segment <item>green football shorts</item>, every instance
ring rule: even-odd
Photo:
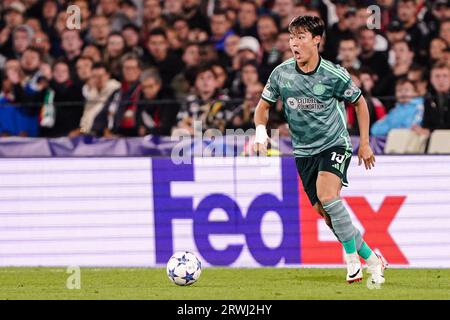
[[[316,182],[320,171],[330,172],[338,176],[341,180],[343,186],[348,186],[347,175],[347,170],[351,161],[352,154],[341,147],[332,147],[318,154],[308,157],[296,157],[295,160],[297,169],[301,179],[305,191],[312,205],[314,205],[319,202],[317,194]]]

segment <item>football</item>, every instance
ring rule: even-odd
[[[181,251],[175,253],[169,260],[167,264],[167,275],[171,281],[177,285],[182,286],[192,285],[194,283],[198,280],[201,274],[202,269],[200,260],[191,252],[185,251]]]

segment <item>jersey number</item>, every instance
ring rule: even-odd
[[[339,163],[342,163],[344,159],[344,155],[340,154],[335,153],[337,152],[332,152],[332,154],[331,161],[335,161]]]

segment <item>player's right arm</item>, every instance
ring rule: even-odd
[[[254,151],[259,153],[259,155],[267,155],[267,146],[269,138],[266,131],[266,126],[268,121],[270,105],[268,102],[261,98],[258,103],[254,115],[254,120],[256,128],[256,133],[254,143]]]

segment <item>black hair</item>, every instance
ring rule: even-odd
[[[153,29],[149,32],[148,39],[153,36],[157,35],[161,35],[162,36],[167,40],[167,35],[164,29],[159,27]]]
[[[92,70],[97,69],[103,69],[108,73],[110,73],[108,66],[103,62],[97,62],[93,64],[92,69]]]
[[[202,73],[204,73],[210,71],[214,76],[216,79],[216,75],[214,71],[212,63],[201,63],[200,65],[195,68],[195,79]]]
[[[313,37],[318,36],[323,36],[325,25],[322,19],[318,17],[305,15],[306,16],[299,16],[293,19],[290,23],[288,29],[290,33],[294,33],[299,30],[306,31],[311,33]]]
[[[413,48],[412,47],[411,43],[406,40],[401,40],[394,42],[392,45],[392,47],[397,44],[401,43],[405,43],[408,49],[408,51],[414,52]]]
[[[359,43],[356,37],[352,34],[348,34],[341,37],[341,38],[339,42],[340,44],[343,41],[353,41],[358,48],[359,44]]]

